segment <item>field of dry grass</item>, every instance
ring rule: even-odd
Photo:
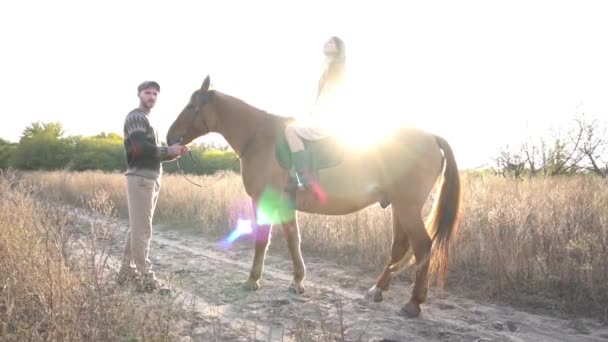
[[[449,288],[532,308],[540,308],[566,313],[590,315],[608,320],[608,180],[593,177],[543,178],[528,180],[512,180],[492,176],[465,174],[463,178],[464,200],[464,213],[457,241],[451,251]],[[389,253],[390,237],[390,211],[374,206],[355,214],[339,217],[328,217],[299,214],[304,256],[317,255],[374,272],[379,272]],[[202,189],[193,186],[178,176],[165,175],[154,221],[178,228],[189,227],[210,236],[221,236],[233,228],[237,218],[250,216],[251,210],[238,175],[232,174],[211,187]],[[30,173],[23,176],[29,182],[41,187],[48,199],[81,206],[89,202],[94,194],[105,193],[113,203],[118,215],[125,217],[127,213],[125,180],[123,175],[94,172],[73,173],[54,172],[50,173]],[[198,182],[209,183],[214,177],[193,177]],[[2,215],[14,215],[8,210]]]
[[[0,173],[0,341],[70,341],[83,340],[90,341],[131,340],[166,340],[174,338],[173,326],[179,318],[180,305],[172,299],[141,301],[141,297],[133,296],[113,285],[107,262],[107,251],[90,240],[78,247],[80,232],[93,230],[92,239],[108,238],[103,227],[91,223],[83,225],[64,213],[64,209],[52,202],[40,202],[35,197],[36,189],[18,182],[13,175]],[[100,214],[106,214],[109,208],[104,201],[93,198],[83,204],[89,209]]]

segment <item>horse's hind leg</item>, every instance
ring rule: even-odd
[[[254,204],[253,209],[255,223],[253,222],[255,241],[255,252],[252,266],[249,277],[242,287],[246,290],[257,290],[259,287],[259,281],[262,275],[265,258],[268,246],[269,246],[271,230],[272,230],[272,225],[257,225],[257,208]]]
[[[299,229],[296,218],[295,220],[282,224],[284,232],[286,243],[293,262],[294,273],[294,277],[289,287],[289,291],[299,294],[304,292],[303,282],[305,277],[306,270],[301,251],[300,243],[301,241]]]
[[[402,308],[400,315],[408,317],[418,317],[420,313],[420,305],[426,301],[428,289],[428,275],[430,262],[432,242],[427,232],[421,216],[421,211],[419,207],[400,205],[393,202],[393,209],[406,232],[416,260],[416,265],[417,271],[412,296],[408,303]]]
[[[393,208],[393,233],[390,259],[381,275],[374,286],[368,291],[367,298],[371,299],[376,302],[383,301],[382,292],[388,290],[392,279],[393,274],[395,271],[394,267],[403,259],[409,249],[410,245],[409,240]]]

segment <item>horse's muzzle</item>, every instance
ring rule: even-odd
[[[169,137],[167,137],[167,142],[168,146],[175,145],[173,144],[179,143],[181,144],[183,140],[183,138]]]

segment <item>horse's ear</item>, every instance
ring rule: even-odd
[[[209,90],[210,84],[210,77],[211,76],[207,75],[203,82],[203,83],[201,87],[201,91],[203,92],[207,92]]]

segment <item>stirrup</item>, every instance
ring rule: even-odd
[[[289,193],[290,192],[296,191],[298,188],[298,182],[297,178],[290,175],[286,187],[285,185],[284,191]]]

